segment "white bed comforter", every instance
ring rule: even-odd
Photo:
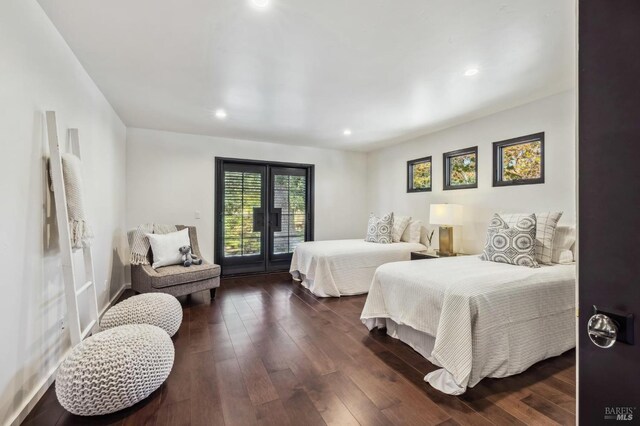
[[[351,295],[367,293],[377,267],[386,263],[409,260],[411,251],[427,250],[423,244],[402,242],[389,244],[380,244],[368,242],[360,239],[353,240],[337,240],[304,242],[297,246],[293,254],[290,271],[294,278],[301,280],[303,285],[315,294],[322,297],[338,297],[342,295]]]
[[[535,269],[480,260],[479,256],[458,257],[387,264],[377,269],[361,316],[362,321],[370,330],[376,327],[384,327],[387,318],[435,337],[435,343],[429,361],[443,368],[426,375],[425,380],[438,389],[449,394],[461,394],[485,377],[504,377],[522,372],[538,361],[561,354],[575,346],[575,265],[543,266]]]

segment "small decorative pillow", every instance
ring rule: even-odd
[[[406,228],[403,233],[401,237],[400,241],[405,242],[420,242],[415,240],[416,236],[416,233],[420,231],[422,224],[422,222],[418,220],[411,220]],[[417,222],[420,225],[416,225]],[[411,240],[413,236],[413,241]]]
[[[558,226],[554,237],[552,253],[552,263],[565,264],[569,264],[574,262],[574,256],[571,250],[576,241],[576,230],[575,226]]]
[[[537,223],[536,236],[536,259],[538,263],[552,265],[552,255],[554,239],[558,222],[563,214],[562,212],[548,212],[544,213],[535,213]],[[521,218],[530,216],[530,214],[501,214],[502,219],[511,227],[517,223]]]
[[[153,263],[152,268],[156,269],[163,266],[182,264],[182,255],[179,251],[180,247],[191,245],[189,234],[189,228],[184,229],[179,231],[166,234],[146,234],[149,240],[153,256]]]
[[[415,243],[421,243],[422,221],[418,220],[415,221],[411,221],[408,227],[409,233],[408,241],[406,242]]]
[[[394,216],[393,220],[392,235],[392,242],[400,242],[403,234],[408,225],[411,220],[411,216]]]
[[[573,264],[575,260],[573,251],[569,249],[553,249],[552,262],[556,264]]]
[[[393,212],[386,214],[380,218],[376,217],[372,212],[369,217],[367,236],[364,241],[384,244],[388,244],[392,243]]]
[[[514,225],[510,227],[500,215],[494,214],[489,226],[484,250],[481,259],[485,260],[535,268],[539,267],[535,257],[536,247],[536,215],[532,214],[521,218]]]

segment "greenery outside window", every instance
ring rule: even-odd
[[[444,184],[443,189],[446,190],[477,188],[478,176],[478,147],[477,146],[449,152],[443,154],[444,172]]]
[[[408,161],[407,164],[407,193],[416,192],[427,192],[432,190],[432,156],[422,158]]]
[[[505,186],[544,183],[544,132],[534,134],[493,143],[493,186]]]

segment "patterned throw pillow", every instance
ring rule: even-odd
[[[534,214],[520,218],[517,223],[510,227],[500,215],[495,213],[488,227],[487,238],[482,256],[483,260],[510,264],[535,268],[539,267],[535,257],[536,247],[535,243],[536,239],[536,215]]]
[[[552,260],[553,244],[556,232],[557,225],[563,213],[561,212],[547,212],[543,213],[536,213],[537,230],[536,233],[536,259],[538,263],[552,265]],[[530,215],[528,214],[502,214],[501,216],[508,225],[512,226],[522,218]]]
[[[372,212],[369,217],[367,235],[365,241],[384,244],[388,244],[392,243],[393,213],[389,213],[378,219]]]
[[[400,242],[401,238],[411,219],[411,216],[394,216],[393,220],[392,235],[392,242]]]

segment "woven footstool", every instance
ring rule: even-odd
[[[177,332],[181,324],[183,316],[183,312],[180,303],[174,296],[163,293],[148,293],[130,297],[112,307],[105,313],[100,322],[100,325],[103,330],[127,324],[146,324],[158,326],[166,331],[171,337]]]
[[[59,368],[55,384],[55,391],[61,405],[72,414],[84,416],[102,415],[115,412],[131,406],[144,399],[157,389],[167,378],[172,368],[174,360],[174,349],[172,341],[166,332],[158,327],[150,325],[125,325],[100,332],[87,339],[75,347]]]

